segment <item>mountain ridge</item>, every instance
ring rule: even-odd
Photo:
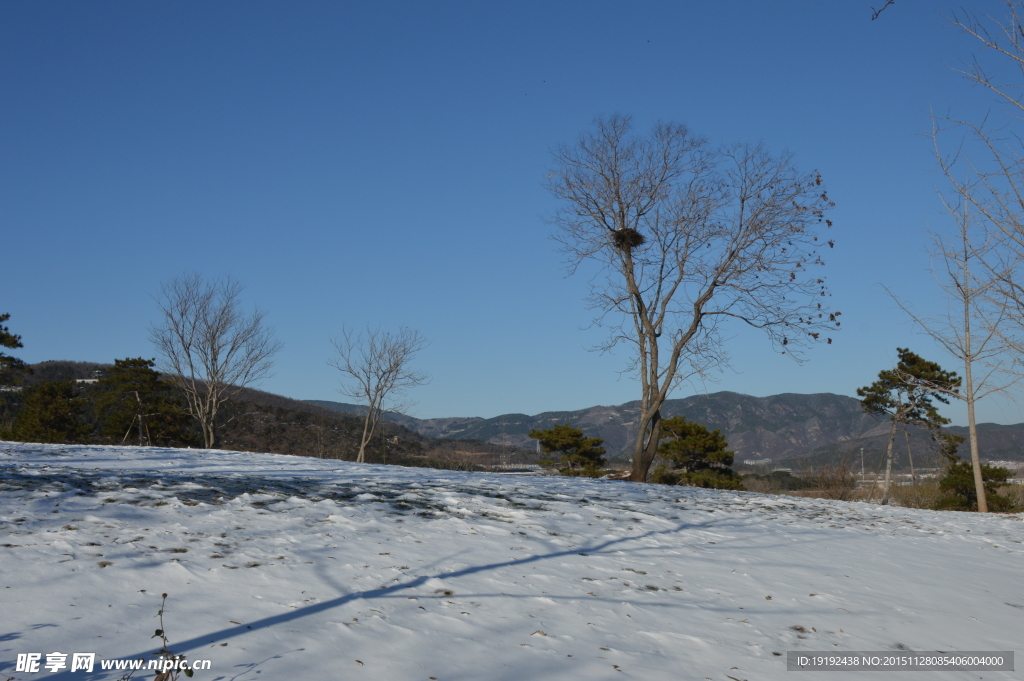
[[[889,420],[864,413],[859,399],[830,393],[785,393],[764,397],[756,397],[728,391],[712,393],[667,400],[662,410],[664,417],[680,416],[723,432],[738,461],[771,459],[775,462],[817,458],[850,458],[862,448],[868,456],[881,452],[889,435]],[[550,411],[532,415],[514,413],[490,417],[455,417],[420,419],[402,414],[386,414],[384,418],[407,427],[430,438],[471,439],[522,448],[533,448],[537,443],[528,437],[529,430],[549,428],[558,423],[568,423],[583,430],[587,435],[603,438],[610,457],[627,459],[631,454],[639,411],[639,401],[632,401],[619,405],[600,405],[578,410]],[[1024,425],[978,424],[983,448],[990,451],[990,458],[1024,459]],[[923,463],[931,463],[935,458],[927,432],[911,433],[912,451]],[[319,400],[306,400],[319,406],[355,414],[365,413],[365,406]],[[949,432],[966,435],[966,427],[950,427]]]

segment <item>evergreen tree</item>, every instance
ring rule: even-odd
[[[939,483],[941,495],[933,507],[937,510],[953,510],[978,511],[978,496],[972,463],[962,461],[957,453],[959,445],[965,441],[964,436],[941,433],[936,437],[940,445],[940,452],[947,462],[945,472]],[[981,469],[986,500],[991,511],[1005,512],[1018,510],[1010,499],[997,494],[997,487],[1005,484],[1012,474],[1008,469],[982,464]]]
[[[21,394],[24,405],[16,416],[9,435],[13,440],[25,442],[60,443],[65,444],[86,442],[93,429],[83,419],[87,400],[77,395],[74,382],[70,381],[46,381],[24,389]]]
[[[963,436],[937,430],[932,432],[932,438],[935,443],[939,453],[948,463],[954,463],[960,459],[957,453],[959,446],[967,439]]]
[[[101,435],[117,443],[127,440],[137,441],[139,445],[168,446],[199,443],[194,431],[190,426],[190,419],[182,402],[173,392],[173,387],[160,379],[160,374],[153,369],[154,361],[141,358],[114,359],[114,364],[98,382],[95,404]]]
[[[662,436],[670,439],[659,444],[658,453],[661,458],[672,464],[673,471],[666,465],[658,466],[652,477],[652,481],[664,484],[681,484],[709,488],[742,490],[741,478],[731,469],[734,459],[734,453],[727,450],[727,442],[718,429],[710,431],[703,425],[688,421],[682,416],[662,420]]]
[[[22,360],[0,352],[0,385],[8,385],[20,383],[20,374],[31,371]],[[23,347],[20,336],[10,333],[8,328],[2,324],[10,318],[10,313],[2,313],[0,317],[0,347],[13,349]]]
[[[942,495],[934,507],[939,510],[955,510],[978,511],[978,497],[975,484],[973,467],[970,462],[958,461],[949,465],[939,484]],[[1013,474],[1006,468],[982,465],[982,473],[986,499],[990,510],[1000,512],[1004,512],[1017,510],[1009,498],[997,494],[997,488],[1005,484]]]
[[[937,363],[926,360],[905,348],[897,348],[899,360],[894,369],[881,371],[873,384],[856,390],[861,399],[863,410],[869,414],[888,415],[892,423],[885,451],[886,470],[882,504],[887,505],[893,459],[893,443],[898,426],[908,427],[912,425],[928,428],[938,440],[941,426],[950,423],[949,419],[940,416],[933,399],[948,405],[948,395],[956,393],[962,381],[956,373],[943,370]]]
[[[600,467],[606,463],[603,455],[606,450],[600,446],[603,442],[602,438],[585,438],[582,430],[566,424],[556,424],[553,428],[546,430],[531,430],[529,437],[538,440],[543,451],[548,454],[560,454],[560,462],[566,465],[560,471],[563,475],[596,477],[601,474]]]

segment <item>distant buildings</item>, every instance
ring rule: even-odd
[[[1024,462],[1016,461],[988,461],[984,463],[992,466],[1005,468],[1011,470],[1015,470],[1020,468],[1024,468]]]

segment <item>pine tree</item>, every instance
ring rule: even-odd
[[[709,488],[743,490],[739,476],[731,469],[734,459],[734,453],[726,449],[728,444],[718,428],[710,432],[704,425],[688,421],[682,416],[665,419],[662,423],[662,438],[669,437],[658,445],[658,453],[661,458],[672,464],[673,471],[666,465],[658,466],[652,477],[652,481],[664,484],[681,484]]]
[[[22,360],[0,352],[0,385],[10,385],[20,382],[20,374],[31,371]],[[10,313],[2,313],[0,317],[0,347],[14,349],[23,347],[20,336],[10,333],[8,328],[2,324],[10,318]]]
[[[882,502],[883,506],[888,504],[893,456],[893,443],[898,426],[920,426],[930,429],[936,439],[942,426],[949,423],[949,419],[940,416],[933,399],[947,405],[949,401],[947,395],[956,393],[962,381],[956,373],[943,370],[937,363],[926,360],[905,348],[897,348],[899,360],[894,369],[881,371],[873,384],[856,390],[861,399],[862,408],[866,413],[889,416],[892,424],[885,451],[886,470]]]
[[[58,443],[65,444],[86,442],[93,429],[84,421],[84,410],[88,401],[77,395],[74,382],[70,381],[45,381],[24,389],[21,394],[24,405],[17,414],[9,435],[14,440],[24,442]]]
[[[972,462],[963,462],[958,455],[958,447],[967,439],[960,435],[941,433],[935,438],[939,443],[940,453],[947,462],[945,473],[938,483],[941,495],[934,505],[935,510],[953,510],[978,511],[978,495]],[[1012,474],[1008,469],[982,464],[981,469],[986,499],[990,510],[1000,512],[1018,511],[1011,499],[997,494],[997,488],[1005,484]]]
[[[529,437],[538,440],[543,451],[548,454],[561,454],[560,461],[565,465],[560,471],[563,475],[596,477],[601,474],[600,467],[606,463],[603,455],[606,450],[600,446],[603,442],[602,438],[585,438],[582,430],[566,424],[556,424],[553,428],[546,430],[531,430]]]
[[[160,374],[153,369],[155,361],[142,358],[114,359],[114,365],[98,383],[95,403],[101,435],[118,443],[128,440],[137,441],[140,447],[146,444],[158,446],[200,444],[183,403],[173,392],[173,387],[160,379]]]
[[[975,484],[973,467],[970,462],[957,461],[947,466],[944,476],[940,479],[939,486],[942,495],[934,507],[939,510],[955,510],[978,511],[978,497]],[[1000,512],[1017,511],[1010,499],[997,493],[997,488],[1005,484],[1013,474],[1006,468],[982,465],[982,473],[986,499],[990,510]]]

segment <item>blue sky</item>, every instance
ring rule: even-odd
[[[263,308],[285,346],[264,389],[301,399],[339,399],[329,340],[344,326],[412,327],[432,341],[417,363],[433,380],[414,393],[419,417],[528,413],[624,402],[639,397],[636,379],[619,373],[628,357],[589,352],[605,335],[588,327],[584,277],[567,277],[546,219],[557,205],[542,186],[555,144],[572,141],[600,114],[631,113],[642,130],[658,119],[681,122],[715,142],[762,141],[771,149],[792,151],[802,168],[820,170],[837,205],[827,277],[845,327],[832,346],[816,348],[802,366],[772,352],[764,338],[740,330],[729,343],[734,365],[707,387],[681,387],[675,398],[706,389],[753,394],[828,392],[851,395],[894,361],[898,345],[953,366],[928,339],[916,334],[879,284],[926,308],[938,302],[929,270],[926,229],[943,227],[928,139],[929,108],[978,117],[994,103],[948,68],[970,58],[975,46],[940,15],[947,9],[1000,13],[998,2],[898,2],[871,22],[871,0],[743,0],[651,2],[546,0],[542,2],[206,3],[0,3],[0,224],[4,274],[0,305],[26,346],[15,354],[30,362],[57,359],[100,361],[155,354],[147,338],[160,283],[188,270],[235,277],[246,285],[246,305]],[[980,411],[983,420],[1020,423],[1019,407],[992,399]]]

